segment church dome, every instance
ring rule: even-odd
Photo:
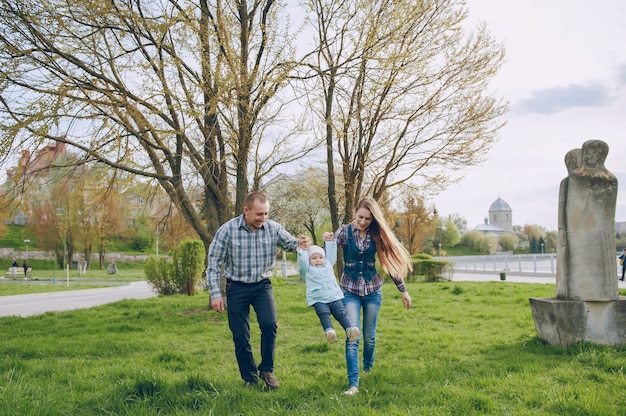
[[[493,202],[489,209],[490,213],[492,211],[512,211],[511,207],[510,206],[507,202],[500,198],[497,199],[497,200]]]

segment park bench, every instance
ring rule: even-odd
[[[23,267],[17,267],[16,270],[15,277],[20,278],[28,277],[31,275],[32,269],[33,268],[29,267],[28,266],[26,276],[24,276],[24,271]],[[13,276],[13,272],[12,267],[9,267],[8,271],[5,273],[5,277],[8,278],[12,278]]]

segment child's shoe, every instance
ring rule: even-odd
[[[359,328],[357,327],[351,327],[346,330],[346,334],[350,342],[353,342],[357,340],[360,334]]]
[[[353,386],[351,387],[342,394],[352,396],[357,395],[359,391],[358,387]]]
[[[326,337],[329,343],[335,343],[337,340],[337,336],[335,331],[331,328],[326,331]]]

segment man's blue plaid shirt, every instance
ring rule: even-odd
[[[206,272],[207,282],[212,300],[221,297],[220,288],[220,274],[223,274],[225,278],[246,283],[255,283],[272,276],[278,246],[286,251],[295,251],[298,245],[298,240],[289,234],[282,225],[269,219],[264,222],[263,226],[253,231],[245,223],[244,216],[240,215],[223,224],[217,231],[208,251],[208,266]]]

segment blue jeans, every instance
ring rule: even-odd
[[[274,364],[277,328],[277,319],[272,287],[270,279],[265,279],[257,283],[248,284],[239,282],[227,281],[226,291],[228,304],[227,310],[229,326],[232,333],[235,346],[235,353],[242,379],[249,382],[257,382],[257,371],[268,372],[273,372]],[[250,343],[250,325],[249,321],[250,305],[255,310],[259,327],[261,332],[261,362],[257,369]]]
[[[359,383],[359,343],[362,338],[364,343],[363,356],[363,371],[369,371],[374,363],[374,355],[376,343],[376,329],[377,321],[382,301],[382,289],[379,289],[366,296],[360,296],[344,291],[344,297],[343,302],[351,321],[358,326],[360,322],[360,318],[361,308],[363,311],[363,320],[361,334],[359,338],[353,342],[346,341],[346,356],[348,380],[350,387],[358,387]]]

